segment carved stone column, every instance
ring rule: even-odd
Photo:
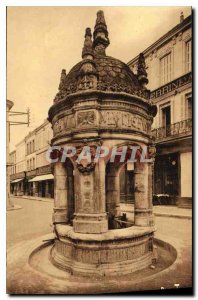
[[[120,214],[120,188],[119,173],[115,171],[116,172],[112,171],[107,176],[106,184],[107,184],[106,190],[107,204],[107,210],[109,214],[115,216],[119,216]]]
[[[135,209],[134,211],[135,225],[140,226],[152,226],[153,224],[152,211],[152,163],[139,162],[135,164],[135,168],[134,172],[135,176]]]
[[[105,165],[104,161],[100,161],[91,167],[82,167],[75,170],[74,180],[75,188],[75,216],[73,224],[75,232],[86,233],[103,233],[108,230],[107,215],[105,209]]]
[[[66,168],[64,164],[60,162],[57,162],[54,167],[54,210],[53,219],[54,223],[67,223],[68,221],[68,202],[67,193],[68,195],[67,186],[67,172]]]

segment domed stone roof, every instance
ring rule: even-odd
[[[106,55],[105,48],[109,45],[108,32],[103,12],[99,11],[97,14],[97,18],[94,33],[94,39],[92,43],[91,28],[86,28],[84,47],[83,46],[82,56],[83,60],[76,64],[66,76],[66,70],[62,70],[61,78],[59,87],[59,91],[55,97],[54,102],[60,101],[66,98],[70,94],[85,90],[95,89],[96,90],[114,92],[122,92],[138,96],[147,99],[149,98],[149,91],[145,88],[145,84],[148,82],[147,78],[147,74],[145,70],[145,65],[144,58],[142,54],[140,56],[137,75],[132,72],[128,65],[115,58]]]

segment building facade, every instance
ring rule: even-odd
[[[10,170],[10,175],[16,174],[16,150],[15,150],[11,152],[10,153],[10,165],[11,163]]]
[[[50,144],[50,141],[52,137],[52,131],[50,123],[46,120],[43,124],[27,135],[21,142],[16,145],[16,150],[10,153],[10,160],[12,161],[11,172],[11,192],[13,195],[20,196],[24,195],[31,196],[43,197],[48,198],[53,198],[54,194],[54,183],[51,165],[46,158],[46,152]]]
[[[36,129],[35,141],[36,143],[36,153],[37,171],[37,175],[32,181],[35,187],[36,193],[37,196],[42,197],[53,198],[54,194],[54,182],[52,172],[51,165],[47,159],[46,157],[46,153],[50,145],[51,140],[53,136],[53,133],[51,128],[51,124],[46,120],[43,124]]]
[[[35,130],[31,132],[25,137],[26,145],[26,185],[25,194],[28,195],[33,196],[34,193],[33,188],[33,183],[29,181],[33,178],[33,177],[36,170],[36,157],[35,140]]]
[[[10,189],[12,194],[19,196],[24,195],[26,187],[26,173],[25,175],[26,167],[26,156],[25,139],[21,140],[16,146],[16,150],[10,153],[10,161],[11,159],[13,163],[11,167],[10,183],[11,185]]]
[[[170,204],[175,204],[181,207],[191,207],[192,203],[192,16],[185,18],[181,15],[179,24],[173,28],[153,44],[143,51],[147,68],[149,82],[148,87],[151,91],[151,99],[153,103],[157,105],[158,111],[153,124],[153,134],[156,146],[157,153],[155,161],[154,193],[164,199],[167,198],[166,202]],[[131,69],[136,73],[137,69],[138,57],[134,57],[128,64]]]

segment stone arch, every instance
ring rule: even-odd
[[[135,158],[138,161],[134,161],[134,220],[136,225],[148,226],[149,224],[153,222],[152,217],[152,194],[150,191],[152,184],[151,180],[152,170],[152,163],[141,163],[140,158],[142,151],[142,145],[135,143],[131,142],[130,144],[123,143],[116,145],[118,149],[124,146],[128,146],[128,150],[132,151],[131,146],[135,146],[140,147],[139,152]],[[110,219],[113,216],[120,217],[121,213],[120,204],[120,175],[121,171],[126,164],[129,157],[126,156],[125,160],[121,162],[116,161],[114,164],[110,159],[106,162],[106,179],[105,183],[106,187],[106,210]],[[142,187],[145,185],[146,189]]]
[[[105,179],[106,195],[106,210],[108,214],[109,219],[115,216],[115,217],[119,217],[121,213],[120,208],[120,173],[123,167],[127,162],[128,157],[126,154],[126,158],[123,162],[119,162],[119,160],[115,160],[115,162],[111,162],[111,161],[110,157],[106,163]],[[127,148],[131,150],[129,146],[135,145],[134,144],[134,143],[127,144],[127,142],[119,144],[113,146],[118,148],[118,152],[123,146],[127,146],[129,147]],[[137,146],[139,147],[140,145],[135,144]]]

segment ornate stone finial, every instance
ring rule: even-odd
[[[184,17],[183,12],[181,12],[180,17],[180,22],[181,24],[184,20]]]
[[[105,54],[105,50],[108,46],[110,43],[108,36],[107,26],[105,20],[103,10],[102,12],[101,10],[97,12],[97,16],[96,23],[94,29],[93,37],[94,37],[93,44],[94,50],[100,54],[106,55]]]
[[[61,74],[59,86],[58,90],[59,90],[54,99],[54,101],[55,103],[59,101],[60,100],[62,100],[65,96],[66,89],[65,88],[66,72],[66,70],[64,69],[62,69]]]
[[[64,69],[62,69],[61,74],[59,88],[59,90],[62,90],[64,86],[64,82],[66,77],[66,70]]]
[[[149,83],[148,82],[146,68],[145,60],[144,55],[143,53],[140,53],[138,61],[138,68],[137,73],[138,79],[142,87],[142,88],[146,89],[145,85]]]
[[[93,54],[92,41],[92,37],[91,30],[90,28],[86,28],[85,34],[85,38],[84,45],[82,52],[82,58],[85,59],[93,59]]]

